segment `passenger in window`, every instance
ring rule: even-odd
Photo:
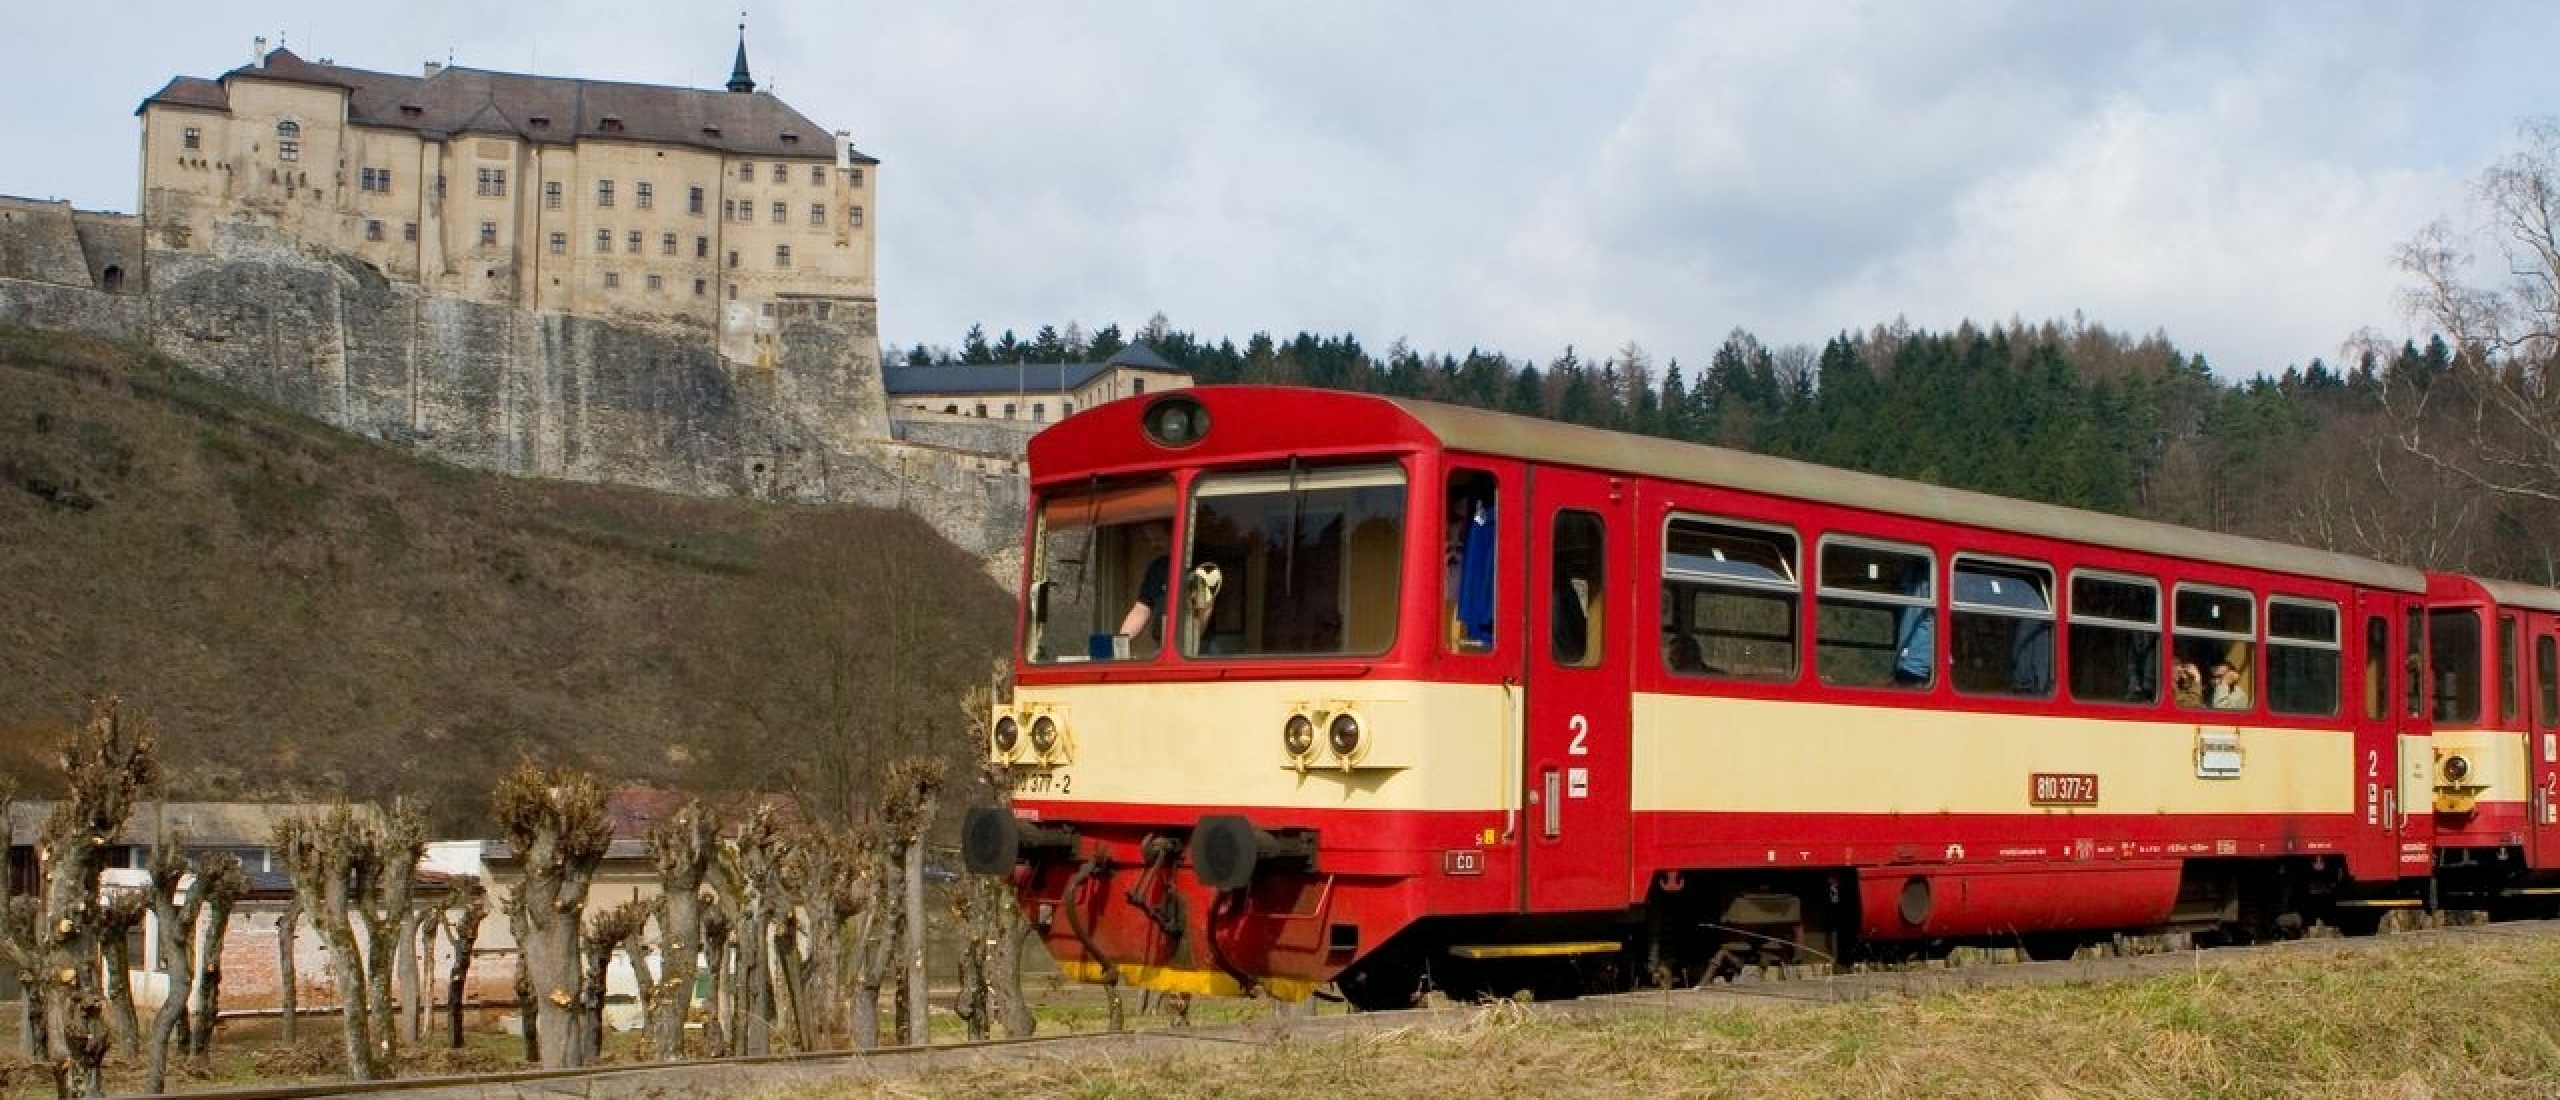
[[[1664,635],[1665,660],[1669,668],[1676,672],[1702,674],[1708,671],[1701,646],[1697,639],[1689,634],[1675,631]]]
[[[2194,661],[2182,659],[2177,664],[2173,685],[2175,702],[2178,706],[2186,708],[2200,708],[2205,706],[2203,674]]]
[[[1137,598],[1125,615],[1118,634],[1135,639],[1152,626],[1160,624],[1169,585],[1169,523],[1159,520],[1143,523],[1138,533],[1138,554],[1149,555],[1149,560],[1140,583]]]
[[[2215,662],[2210,671],[2213,690],[2211,706],[2215,709],[2240,710],[2250,709],[2252,702],[2246,681],[2245,670],[2227,660]]]

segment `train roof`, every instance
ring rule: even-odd
[[[1550,463],[1666,477],[1901,515],[2321,578],[2421,594],[2427,588],[2423,572],[2350,555],[1886,477],[1701,444],[1672,441],[1471,408],[1400,398],[1377,398],[1399,407],[1451,449]],[[2516,601],[2560,610],[2560,593],[2535,589],[2547,603]]]
[[[2500,605],[2546,611],[2560,612],[2560,590],[2516,582],[2496,580],[2460,574],[2461,579],[2482,589],[2486,595]]]

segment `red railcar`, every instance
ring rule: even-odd
[[[2493,911],[2547,909],[2546,900],[2560,895],[2560,593],[2551,589],[2435,573],[2429,577],[2429,653],[2432,756],[2429,764],[2440,886],[2463,904]]]
[[[1301,996],[1329,983],[1360,1004],[1400,1004],[1426,983],[1462,991],[1519,983],[1574,988],[1700,977],[1750,958],[1806,961],[1962,940],[2051,945],[2090,931],[2180,927],[2259,936],[2422,898],[2431,860],[2431,782],[2422,679],[2426,577],[2379,562],[1739,453],[1421,402],[1280,387],[1205,387],[1102,405],[1048,429],[1031,443],[1032,506],[1013,697],[998,706],[989,751],[1011,772],[1013,804],[972,811],[964,844],[972,870],[1009,873],[1069,975],[1173,991]]]

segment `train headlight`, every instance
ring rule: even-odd
[[[2464,755],[2450,754],[2443,759],[2441,766],[2441,774],[2448,784],[2459,786],[2465,784],[2472,771],[2472,764]]]
[[[1359,718],[1350,711],[1335,713],[1327,727],[1327,741],[1332,754],[1345,768],[1349,768],[1365,748],[1365,732]]]
[[[1017,751],[1021,734],[1019,723],[1013,715],[1007,714],[998,718],[994,726],[992,742],[996,757],[1010,760]]]
[[[1044,758],[1050,756],[1057,747],[1059,739],[1059,727],[1051,715],[1039,715],[1032,723],[1029,736],[1032,749]]]
[[[1169,448],[1187,447],[1200,441],[1209,429],[1209,413],[1196,398],[1184,394],[1160,400],[1146,410],[1143,420],[1144,430],[1149,439],[1158,445]]]
[[[1283,749],[1289,758],[1302,764],[1313,756],[1316,739],[1316,729],[1314,721],[1305,713],[1292,713],[1283,725]]]

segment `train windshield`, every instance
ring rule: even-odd
[[[1380,655],[1394,642],[1407,523],[1407,485],[1403,469],[1392,464],[1343,467],[1305,467],[1216,475],[1197,482],[1192,495],[1178,632],[1182,654],[1199,657]]]
[[[1176,509],[1176,489],[1168,477],[1095,483],[1049,495],[1041,502],[1031,550],[1032,568],[1026,610],[1025,656],[1035,664],[1142,659],[1161,653],[1165,608],[1171,599],[1170,525]]]

